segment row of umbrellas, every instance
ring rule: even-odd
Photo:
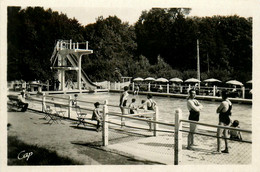
[[[178,78],[172,78],[169,80],[168,80],[165,78],[160,78],[156,79],[152,77],[145,78],[145,79],[138,77],[132,80],[136,82],[147,81],[164,82],[183,82],[183,81],[182,79]],[[244,84],[236,80],[231,80],[226,82],[227,84],[238,85],[242,86]],[[201,82],[201,81],[195,78],[191,78],[186,80],[184,82],[193,83],[197,83]],[[211,83],[217,82],[221,82],[220,80],[213,78],[209,78],[211,79],[207,79],[202,82],[204,82],[208,83],[213,82]],[[246,83],[252,83],[252,80],[251,80]]]

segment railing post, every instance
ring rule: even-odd
[[[167,83],[167,93],[169,93],[169,83]]]
[[[150,93],[150,83],[148,83],[148,90]]]
[[[72,49],[72,40],[70,39],[69,49]]]
[[[109,80],[108,82],[108,90],[110,90],[111,86],[111,84]]]
[[[73,48],[75,51],[75,43],[73,43]]]
[[[132,86],[132,90],[134,93],[134,88],[135,86],[133,81]]]
[[[86,41],[86,50],[88,50],[88,41]]]
[[[70,118],[70,115],[72,111],[72,97],[73,96],[69,95],[68,104],[68,118]]]
[[[220,139],[221,135],[220,131],[222,130],[219,128],[217,128],[217,152],[220,152],[220,148],[221,144]]]
[[[182,130],[182,125],[180,121],[182,118],[182,110],[178,108],[178,109],[175,110],[175,129],[174,138],[175,136],[174,141],[175,141],[174,146],[174,165],[178,165],[182,160],[182,133],[179,131]]]
[[[77,49],[79,49],[79,43],[77,41]]]
[[[108,100],[106,100],[104,101],[103,112],[103,129],[102,136],[103,146],[107,146],[108,144],[108,133],[109,135],[108,131],[109,133],[108,126],[108,110],[107,103],[108,105]]]
[[[155,106],[155,112],[153,117],[153,121],[157,121],[157,120],[159,116],[159,110],[158,106]],[[157,136],[157,132],[158,124],[157,123],[153,123],[153,135],[156,136]]]
[[[214,84],[213,89],[213,96],[216,96],[216,86]]]
[[[42,94],[42,112],[45,112],[46,102],[45,104],[46,96],[44,92]]]
[[[245,99],[245,88],[246,87],[242,86],[242,98]]]

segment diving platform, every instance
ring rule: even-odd
[[[61,91],[65,91],[66,81],[71,80],[71,78],[65,78],[65,72],[68,71],[76,71],[77,73],[77,80],[76,89],[81,90],[82,88],[82,84],[84,84],[84,88],[86,88],[89,90],[95,90],[99,87],[92,82],[91,81],[83,70],[81,65],[83,56],[86,55],[93,54],[93,50],[90,50],[88,46],[88,41],[84,42],[79,42],[73,43],[72,40],[58,40],[55,45],[53,53],[50,60],[51,60],[52,65],[51,69],[53,69],[57,70],[57,78],[60,84],[58,90]]]

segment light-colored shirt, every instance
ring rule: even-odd
[[[23,103],[27,103],[25,99],[22,95],[18,95],[18,99]]]
[[[95,113],[96,119],[97,120],[101,120],[102,119],[102,115],[101,117],[100,112],[98,108],[95,108],[93,111],[94,115]]]
[[[134,105],[136,104],[132,102],[129,106],[129,114],[131,109],[132,110],[135,112],[137,109],[136,105]]]

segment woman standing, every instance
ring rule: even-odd
[[[190,89],[192,90],[189,90],[189,96],[187,102],[187,107],[190,113],[189,116],[189,120],[195,121],[198,122],[199,120],[200,114],[200,110],[202,110],[203,106],[195,98],[196,93],[194,89]],[[194,132],[195,132],[197,127],[195,123],[190,123],[190,131],[188,135],[188,142],[187,149],[192,149],[192,146],[194,146]]]
[[[227,126],[229,125],[231,121],[230,118],[231,114],[232,104],[228,98],[227,93],[224,89],[222,92],[222,101],[218,108],[217,109],[217,113],[219,113],[219,125]],[[223,132],[225,144],[225,150],[221,151],[223,153],[229,153],[228,149],[227,134],[228,130],[226,129],[223,130],[223,129],[218,128],[217,133],[217,142],[218,146],[217,150],[219,153],[220,149],[220,136],[222,132]]]
[[[126,86],[124,87],[124,91],[120,96],[120,101],[119,106],[121,110],[122,114],[122,115],[126,114],[125,110],[126,112],[127,100],[129,94],[128,93],[128,86]],[[124,119],[125,118],[121,117],[121,126],[122,128],[125,124]]]

